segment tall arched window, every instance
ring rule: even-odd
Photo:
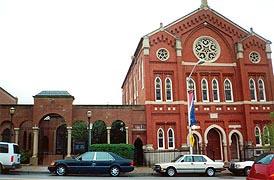
[[[168,76],[165,81],[165,85],[166,97],[166,101],[172,101],[173,98],[172,93],[172,82],[170,78]]]
[[[172,128],[169,128],[167,133],[168,135],[168,149],[174,149],[175,145],[174,138],[174,132]]]
[[[157,133],[158,145],[158,149],[164,149],[165,148],[164,139],[164,132],[162,128],[159,128]]]
[[[162,83],[160,77],[157,77],[155,80],[155,95],[156,97],[155,96],[156,101],[162,101]]]
[[[249,81],[250,96],[251,101],[256,101],[257,100],[256,93],[256,89],[255,82],[251,77]]]
[[[196,87],[195,82],[192,78],[188,78],[190,79],[187,79],[187,91],[193,91],[194,93],[194,101],[196,101]]]
[[[206,79],[204,78],[203,78],[201,83],[202,85],[202,98],[203,102],[209,102],[208,87],[208,83]]]
[[[264,145],[270,145],[270,137],[269,130],[267,126],[265,126],[264,129],[263,133],[264,137],[263,140],[264,138]]]
[[[264,82],[261,78],[258,80],[259,93],[260,99],[260,101],[266,101],[265,89]]]
[[[257,126],[256,125],[255,130],[254,134],[255,132],[256,146],[261,146],[262,145],[261,140],[261,131],[259,127]]]
[[[213,79],[212,82],[212,90],[213,98],[213,102],[219,102],[220,101],[219,96],[219,90],[218,81],[215,79]]]
[[[230,80],[226,79],[224,82],[224,86],[225,100],[227,102],[232,102],[233,101],[232,86]]]

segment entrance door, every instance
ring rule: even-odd
[[[134,146],[134,160],[137,166],[138,165],[143,165],[143,147],[142,149],[143,145],[142,140],[139,138],[138,137],[135,141]]]
[[[66,135],[67,129],[65,124],[57,128],[56,137],[56,154],[62,154],[64,158],[65,157],[67,148],[67,139]]]
[[[239,139],[237,134],[235,133],[233,133],[231,137],[232,142],[230,148],[231,156],[231,160],[238,160],[236,161],[240,160],[239,151]]]
[[[221,144],[221,140],[219,132],[215,129],[211,129],[208,133],[207,137],[208,141],[207,148],[207,156],[211,158],[211,159],[215,161],[216,160],[222,160],[221,155],[221,149],[222,151]]]

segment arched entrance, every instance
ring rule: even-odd
[[[59,126],[56,131],[56,154],[64,156],[62,157],[64,158],[65,157],[67,149],[67,129],[65,124],[64,124],[60,126]]]
[[[231,156],[231,160],[238,161],[240,160],[240,154],[239,147],[240,149],[239,142],[239,136],[235,133],[234,132],[231,136],[231,143],[230,150]]]
[[[8,128],[6,128],[1,135],[2,136],[2,140],[0,141],[5,142],[9,142],[10,136],[10,129]]]
[[[49,114],[45,116],[44,116],[39,123],[39,137],[38,158],[38,164],[48,164],[50,163],[52,159],[61,159],[65,157],[67,153],[67,127],[63,118],[63,117],[57,114]]]
[[[200,150],[199,141],[199,137],[195,134],[193,134],[194,140],[193,153],[196,154],[201,154]]]
[[[136,165],[143,165],[143,143],[141,139],[139,138],[137,138],[134,143],[134,160]]]
[[[219,131],[215,128],[213,128],[208,132],[207,136],[208,144],[207,142],[207,147],[206,152],[207,150],[207,156],[211,158],[211,159],[215,161],[216,160],[222,160],[222,150],[221,135]]]
[[[126,131],[125,124],[124,122],[120,120],[116,120],[116,121],[112,123],[110,134],[110,143],[113,144],[126,143]]]

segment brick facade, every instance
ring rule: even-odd
[[[136,148],[138,162],[150,165],[156,162],[167,161],[180,153],[190,153],[190,137],[192,133],[194,140],[193,152],[207,155],[213,159],[222,161],[241,160],[262,153],[266,145],[262,138],[262,134],[266,126],[271,123],[270,112],[274,111],[274,79],[271,58],[270,42],[252,31],[247,31],[217,12],[209,8],[206,1],[202,1],[200,8],[166,26],[161,25],[158,29],[142,37],[136,48],[131,64],[122,85],[122,105],[73,105],[74,97],[68,93],[52,91],[39,93],[34,97],[34,105],[23,105],[17,104],[17,98],[0,89],[0,141],[8,139],[11,116],[9,110],[11,106],[15,107],[15,113],[13,117],[13,141],[19,143],[20,147],[32,152],[31,164],[47,164],[53,159],[73,156],[73,147],[76,143],[71,136],[74,124],[79,121],[88,124],[87,111],[92,111],[91,123],[101,121],[105,124],[107,135],[107,143],[111,143],[111,131],[115,122],[122,122],[124,137],[123,142],[133,144]],[[189,131],[188,90],[192,90],[195,95],[194,110],[197,123],[195,128]],[[203,58],[206,62],[200,65],[196,63]]]
[[[252,31],[247,31],[217,12],[209,8],[205,0],[200,8],[166,26],[160,25],[160,28],[142,37],[133,56],[131,65],[123,84],[123,104],[145,104],[146,110],[147,127],[151,127],[147,134],[146,152],[154,152],[154,156],[146,157],[162,161],[161,156],[170,156],[169,151],[179,151],[185,153],[189,153],[190,141],[189,143],[187,92],[188,86],[187,80],[190,76],[194,83],[195,101],[195,114],[198,128],[192,131],[195,139],[194,152],[206,154],[216,160],[229,161],[233,159],[238,160],[262,153],[265,145],[261,138],[256,144],[255,131],[257,126],[261,136],[267,124],[271,123],[269,113],[274,110],[274,83],[271,57],[270,42]],[[197,66],[198,60],[204,58],[206,62]],[[250,89],[252,81],[255,87]],[[165,84],[172,84],[172,89]],[[166,81],[168,78],[172,83]],[[170,141],[175,142],[173,146]],[[159,155],[160,151],[165,153]]]

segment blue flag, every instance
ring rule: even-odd
[[[188,92],[189,96],[189,114],[190,122],[190,126],[196,124],[196,121],[194,111],[194,95],[193,91],[190,91]]]

